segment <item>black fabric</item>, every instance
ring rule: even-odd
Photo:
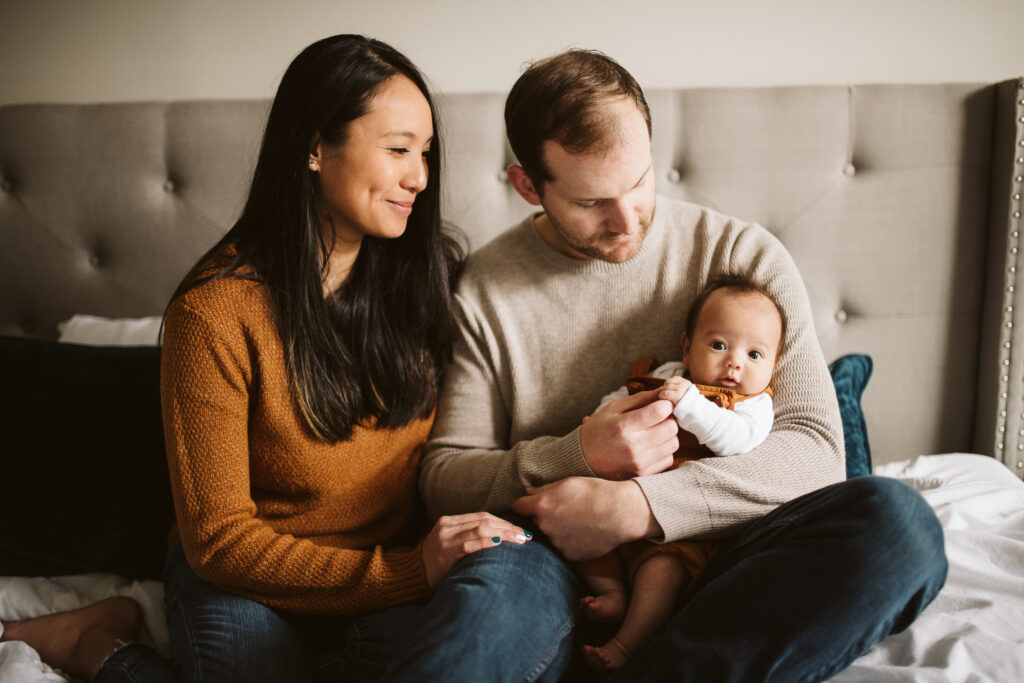
[[[159,349],[155,347],[100,347],[0,337],[0,475],[4,480],[0,492],[0,575],[47,576],[98,571],[139,578],[160,578],[173,512],[164,449],[159,392]]]

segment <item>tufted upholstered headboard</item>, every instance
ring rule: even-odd
[[[815,313],[815,324],[827,361],[849,351],[872,355],[875,371],[864,398],[874,460],[882,462],[930,453],[967,450],[996,456],[1020,476],[1024,468],[1024,351],[1023,290],[1015,290],[1024,171],[1024,83],[1014,80],[995,84],[956,84],[664,90],[648,92],[654,127],[654,161],[659,193],[701,203],[766,226],[789,248],[803,273]],[[93,105],[17,105],[0,108],[0,334],[54,339],[57,322],[77,313],[122,317],[159,314],[185,270],[231,223],[241,208],[268,105],[267,101],[190,101]],[[530,211],[507,182],[503,168],[512,160],[504,137],[502,93],[441,95],[439,101],[449,183],[446,214],[478,246]]]

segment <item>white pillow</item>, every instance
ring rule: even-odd
[[[149,346],[158,345],[161,316],[114,319],[76,313],[71,319],[57,324],[59,334],[58,341],[63,342],[102,346]]]

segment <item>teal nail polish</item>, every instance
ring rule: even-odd
[[[532,538],[533,536],[532,532],[528,530],[524,530],[524,533],[527,539]]]
[[[500,543],[501,540],[499,536],[492,537],[492,542],[496,544]]]

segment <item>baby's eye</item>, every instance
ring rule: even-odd
[[[711,348],[717,351],[721,351],[725,350],[726,346],[724,342],[716,340],[716,341],[711,342]]]
[[[753,350],[748,352],[748,356],[753,360],[757,360],[763,357],[763,353],[757,350]]]

